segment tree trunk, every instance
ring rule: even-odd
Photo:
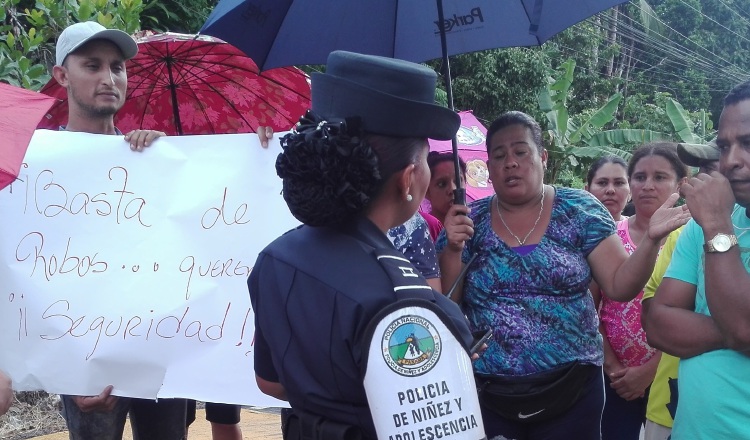
[[[618,35],[617,28],[619,27],[617,26],[619,19],[619,6],[611,10],[610,26],[609,27],[607,37],[607,42],[608,46],[613,46],[616,42]],[[605,73],[607,77],[611,77],[613,73],[614,69],[615,59],[615,55],[613,54],[608,61]]]

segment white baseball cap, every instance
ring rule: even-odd
[[[138,53],[138,47],[134,40],[126,33],[120,30],[112,29],[107,29],[97,22],[89,21],[74,24],[68,27],[62,32],[57,41],[56,48],[56,65],[61,66],[68,55],[76,50],[89,41],[96,39],[104,39],[110,41],[119,47],[126,60],[132,58]]]

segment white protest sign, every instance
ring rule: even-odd
[[[386,314],[375,326],[370,344],[364,383],[378,438],[385,440],[428,440],[446,437],[459,440],[486,440],[471,362],[467,353],[440,318],[433,310],[419,306],[406,306]]]
[[[275,174],[275,161],[280,149],[276,140],[267,150],[260,147],[257,134],[163,137],[141,153],[132,152],[121,137],[38,130],[32,140],[18,181],[0,192],[0,368],[10,374],[17,390],[43,389],[54,393],[96,395],[111,383],[116,395],[147,398],[164,397],[187,397],[208,401],[277,406],[285,404],[259,392],[255,383],[253,364],[254,323],[246,281],[258,254],[270,241],[297,225],[281,196],[281,181]]]

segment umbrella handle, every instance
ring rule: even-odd
[[[466,191],[464,187],[457,187],[454,191],[454,199],[453,203],[459,205],[466,205]]]

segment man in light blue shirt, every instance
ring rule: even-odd
[[[672,259],[644,322],[650,345],[681,358],[679,374],[679,397],[672,435],[673,440],[696,439],[750,439],[750,233],[750,220],[747,209],[750,205],[750,81],[735,87],[725,98],[716,143],[720,151],[719,172],[700,173],[681,188],[693,216],[678,240]]]

